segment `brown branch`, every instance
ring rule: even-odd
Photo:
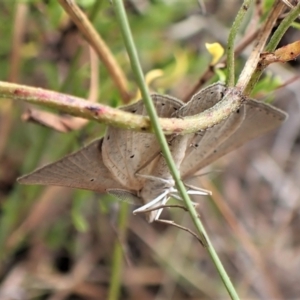
[[[72,20],[76,25],[84,37],[87,41],[93,48],[98,55],[101,60],[106,67],[120,93],[124,103],[128,103],[131,97],[128,92],[127,83],[126,77],[116,61],[114,57],[105,43],[99,34],[95,29],[86,16],[76,4],[74,0],[58,0],[61,5],[68,14]]]

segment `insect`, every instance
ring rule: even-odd
[[[154,135],[150,133],[137,132],[112,127],[108,127],[105,137],[95,141],[74,153],[67,156],[58,161],[45,166],[19,178],[18,183],[25,184],[56,185],[91,190],[102,193],[110,193],[122,200],[130,200],[140,205],[134,212],[146,212],[147,220],[151,222],[159,220],[162,208],[149,212],[148,210],[165,205],[171,196],[180,199],[165,160],[161,154],[159,145]],[[181,177],[188,188],[188,194],[207,195],[209,192],[190,185],[197,172],[222,156],[239,147],[248,141],[278,127],[287,117],[286,113],[270,105],[251,99],[247,98],[236,112],[216,125],[203,131],[185,135],[171,135],[166,137],[174,160],[180,171]],[[175,98],[155,94],[151,96],[159,117],[169,118],[174,117],[182,118],[198,114],[218,103],[222,98],[227,89],[223,84],[218,83],[205,88],[195,95],[185,104]],[[141,115],[146,115],[146,110],[142,100],[122,108],[125,111]]]

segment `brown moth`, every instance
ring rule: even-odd
[[[160,153],[160,148],[153,134],[130,131],[109,126],[104,138],[96,141],[74,153],[18,179],[19,183],[26,184],[57,185],[91,190],[102,193],[108,192],[123,200],[132,200],[142,206],[133,212],[142,212],[166,204],[171,195],[180,200],[175,185],[164,158]],[[180,136],[172,135],[167,137],[171,153],[183,179],[184,183],[188,184],[195,176],[197,172],[222,156],[239,147],[248,141],[278,127],[287,117],[286,113],[270,105],[247,98],[238,110],[220,123],[202,132]],[[185,117],[198,114],[218,103],[222,98],[227,89],[223,84],[216,83],[198,92],[186,105],[174,98],[168,96],[152,95],[152,99],[159,117]],[[146,110],[142,100],[121,109],[141,115],[146,115]],[[162,209],[147,212],[147,218],[150,223],[159,219]],[[188,189],[189,194],[206,195],[210,192],[193,187]]]

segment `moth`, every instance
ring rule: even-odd
[[[129,200],[140,205],[134,212],[143,212],[156,207],[165,205],[170,197],[180,199],[165,160],[161,154],[159,145],[154,135],[150,133],[137,132],[108,126],[107,131],[104,137],[95,141],[74,153],[19,178],[18,182],[23,184],[55,185],[90,190],[101,193],[110,193],[122,200]],[[216,125],[203,131],[185,135],[171,135],[166,137],[174,160],[183,181],[186,185],[189,194],[198,195],[207,195],[209,192],[189,184],[201,169],[210,164],[219,158],[241,146],[250,140],[262,135],[278,126],[287,118],[287,114],[271,105],[247,98],[236,112]],[[176,98],[155,94],[151,96],[159,117],[166,118],[183,118],[198,114],[216,105],[223,97],[227,90],[226,86],[220,83],[216,83],[195,94],[189,102],[185,104]],[[147,114],[143,101],[141,100],[133,104],[120,109],[136,114],[143,115]],[[146,213],[146,217],[149,222],[158,221],[163,208]]]

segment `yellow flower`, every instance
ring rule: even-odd
[[[206,43],[205,45],[208,51],[212,56],[212,57],[211,65],[215,66],[223,55],[224,53],[224,49],[219,43],[215,43],[209,44],[211,43]]]

